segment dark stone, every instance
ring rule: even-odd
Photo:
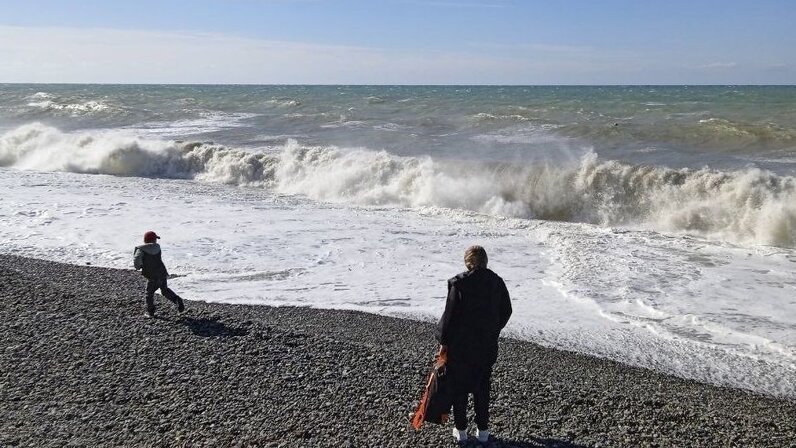
[[[0,342],[0,446],[108,446],[278,446],[425,447],[454,446],[449,426],[426,425],[419,433],[408,429],[408,416],[414,411],[435,348],[432,324],[346,311],[215,304],[188,302],[188,316],[180,317],[169,303],[158,303],[159,320],[142,319],[144,279],[133,271],[69,265],[0,254]],[[531,343],[502,339],[500,358],[494,372],[493,430],[497,436],[487,446],[503,447],[660,446],[791,446],[796,438],[796,401],[698,383],[579,354],[545,348]],[[466,446],[481,447],[473,437]]]

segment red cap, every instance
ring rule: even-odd
[[[157,239],[161,238],[153,231],[147,231],[144,235],[144,242],[147,243],[154,243]]]

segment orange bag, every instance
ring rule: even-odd
[[[415,430],[419,430],[425,421],[440,424],[445,424],[448,420],[452,403],[447,385],[447,376],[445,367],[447,362],[447,353],[442,350],[436,357],[428,377],[421,400],[415,412],[411,421],[411,425]]]

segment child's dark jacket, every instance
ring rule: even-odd
[[[134,255],[134,266],[136,270],[141,269],[142,275],[148,279],[165,279],[169,276],[161,257],[161,250],[159,244],[155,243],[148,243],[135,248]]]

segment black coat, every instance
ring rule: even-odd
[[[438,324],[437,331],[437,339],[441,345],[448,345],[448,364],[457,370],[481,371],[486,367],[491,367],[497,359],[499,334],[510,318],[512,310],[509,294],[502,278],[489,269],[479,268],[458,275],[448,281],[448,294],[445,310]]]
[[[134,267],[141,270],[144,277],[151,280],[162,280],[168,278],[168,272],[162,260],[160,246],[156,243],[149,243],[135,248],[134,255]]]

